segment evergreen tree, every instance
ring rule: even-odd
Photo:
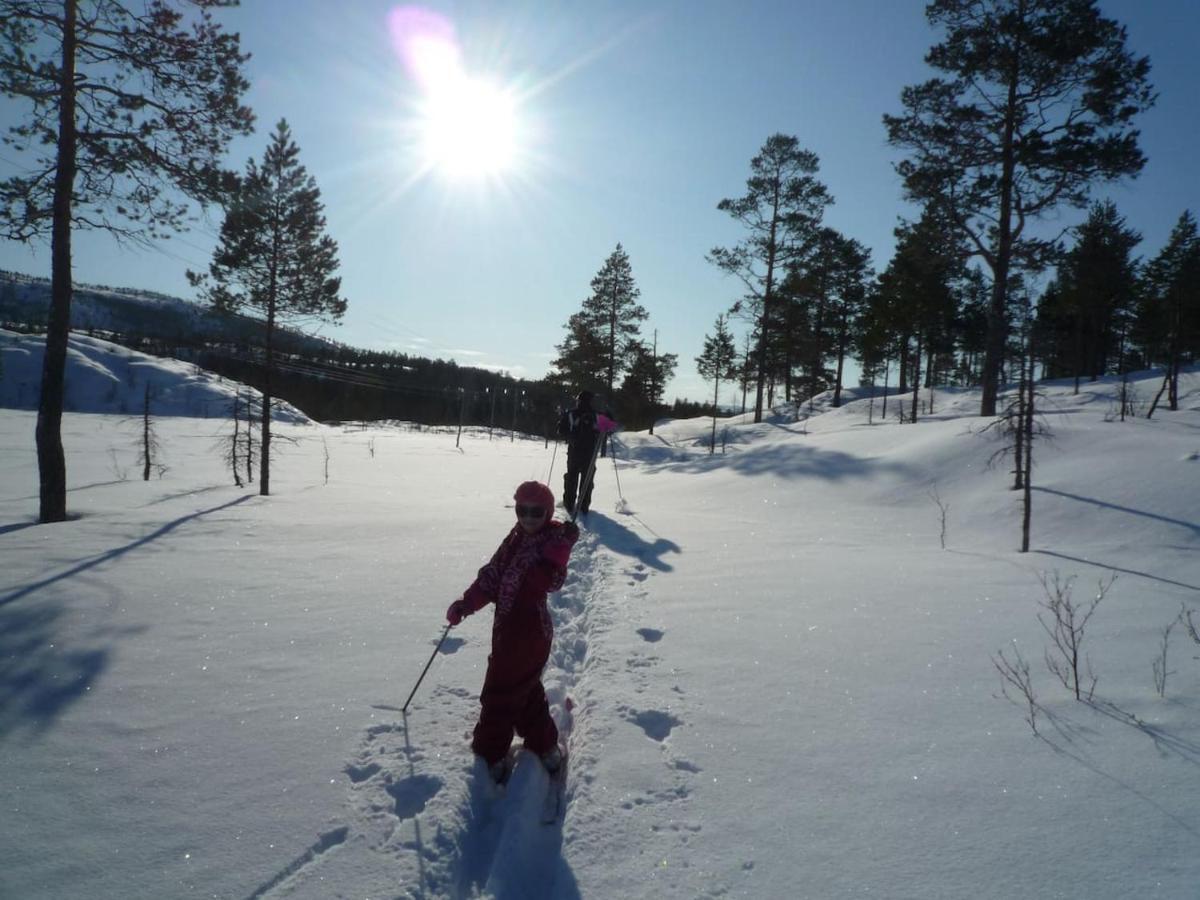
[[[714,334],[705,336],[703,353],[696,358],[698,373],[705,379],[714,380],[713,425],[709,454],[715,453],[716,423],[719,399],[719,386],[721,381],[738,378],[738,353],[734,339],[726,325],[726,317],[722,315],[717,317]]]
[[[633,275],[628,256],[619,242],[591,283],[591,295],[584,301],[583,312],[600,342],[606,367],[606,386],[610,398],[617,378],[628,368],[630,356],[627,351],[637,339],[640,323],[648,317],[646,310],[636,302],[641,294]]]
[[[800,148],[797,138],[777,133],[769,138],[752,161],[745,195],[739,198],[722,200],[717,207],[745,226],[748,236],[731,248],[714,248],[706,258],[721,269],[740,278],[747,292],[731,311],[749,318],[756,341],[756,376],[755,423],[762,421],[764,394],[769,374],[769,353],[775,328],[782,319],[778,312],[780,284],[789,267],[798,262],[815,235],[826,206],[833,202],[826,189],[814,176],[820,166],[816,154]]]
[[[650,346],[639,340],[634,340],[628,346],[627,372],[620,390],[624,421],[637,424],[646,423],[653,434],[653,422],[657,415],[657,408],[661,405],[666,383],[673,377],[677,364],[677,354],[658,354],[656,343]]]
[[[247,306],[265,317],[265,360],[260,432],[261,456],[259,466],[260,495],[269,495],[272,385],[275,366],[275,335],[280,323],[315,320],[338,321],[346,310],[346,301],[340,297],[340,278],[333,276],[338,266],[336,242],[325,233],[325,220],[316,181],[299,162],[299,149],[292,139],[285,119],[279,122],[260,165],[250,159],[227,207],[219,242],[207,275],[187,274],[219,311],[233,312]]]
[[[954,286],[961,274],[961,256],[954,231],[934,207],[927,207],[916,224],[902,223],[895,231],[897,240],[896,251],[887,269],[880,278],[880,293],[886,305],[886,320],[901,347],[901,393],[905,392],[910,377],[913,393],[911,420],[916,422],[923,356],[931,360],[939,353],[953,348],[953,334],[958,308],[958,294]],[[930,375],[926,381],[932,386],[935,379]]]
[[[1125,331],[1125,319],[1135,302],[1137,282],[1136,264],[1131,254],[1141,239],[1140,234],[1127,227],[1112,202],[1093,204],[1087,221],[1077,230],[1078,240],[1059,266],[1056,282],[1039,303],[1039,342],[1048,377],[1075,376],[1077,393],[1080,377],[1086,376],[1093,381],[1118,365]],[[1050,346],[1043,339],[1054,342]]]
[[[1149,411],[1151,416],[1163,391],[1167,390],[1169,407],[1173,411],[1178,409],[1178,380],[1181,367],[1185,361],[1196,359],[1200,352],[1200,240],[1196,220],[1189,211],[1185,211],[1176,224],[1163,250],[1146,266],[1137,326],[1138,339],[1147,347],[1147,354],[1152,360],[1165,363],[1166,369],[1163,386]]]
[[[912,152],[897,168],[909,199],[937,205],[961,230],[992,273],[987,342],[983,368],[981,415],[994,416],[1010,312],[1007,288],[1014,273],[1043,267],[1053,248],[1051,242],[1033,237],[1025,227],[1061,205],[1084,206],[1091,183],[1136,174],[1145,163],[1131,121],[1153,103],[1148,58],[1135,58],[1125,48],[1125,28],[1101,14],[1094,0],[934,0],[925,10],[931,25],[944,31],[945,39],[931,48],[925,61],[945,75],[902,90],[903,115],[883,117],[892,144]]]
[[[607,370],[607,364],[601,339],[593,329],[586,314],[582,311],[572,314],[565,327],[568,334],[562,344],[556,346],[559,354],[552,364],[556,370],[549,376],[552,383],[568,393],[573,394],[585,389],[596,391],[603,385]]]
[[[36,436],[40,482],[40,521],[49,522],[66,519],[66,467],[61,438],[65,371],[72,293],[72,229],[100,228],[127,240],[147,241],[185,228],[188,207],[178,194],[205,202],[218,196],[221,184],[217,163],[232,137],[252,130],[252,114],[239,100],[248,85],[240,69],[245,60],[236,34],[225,34],[211,17],[210,9],[234,5],[230,0],[192,0],[187,6],[197,11],[187,18],[174,0],[133,3],[110,0],[81,9],[78,0],[0,0],[0,93],[23,104],[5,139],[8,154],[20,156],[24,173],[0,182],[0,233],[22,242],[50,235],[52,289]]]

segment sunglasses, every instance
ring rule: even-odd
[[[517,504],[515,508],[517,518],[539,519],[545,517],[545,510],[538,506]]]

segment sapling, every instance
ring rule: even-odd
[[[943,501],[938,491],[936,483],[934,483],[929,491],[929,495],[938,507],[940,512],[940,542],[942,550],[946,549],[947,519],[949,508],[949,504]]]
[[[1090,661],[1082,652],[1086,626],[1116,579],[1115,572],[1106,582],[1101,580],[1095,597],[1086,603],[1077,603],[1072,596],[1073,576],[1063,579],[1056,570],[1052,577],[1044,573],[1039,577],[1047,598],[1039,604],[1049,613],[1049,621],[1039,614],[1037,619],[1052,640],[1053,651],[1047,650],[1045,656],[1047,667],[1078,700],[1091,700],[1098,680],[1091,670]],[[1090,681],[1085,692],[1081,667],[1084,663],[1087,667],[1087,676]]]
[[[1182,611],[1179,616],[1165,627],[1162,633],[1159,653],[1152,661],[1152,667],[1156,690],[1160,697],[1165,697],[1165,693],[1168,676],[1174,673],[1168,669],[1168,648],[1170,634],[1174,627],[1181,622],[1183,614]]]
[[[1022,657],[1014,639],[1012,643],[1013,660],[1008,659],[1002,648],[992,659],[993,664],[1002,677],[1001,686],[1002,695],[1011,702],[1026,709],[1025,719],[1030,726],[1035,736],[1039,735],[1037,727],[1037,712],[1039,708],[1033,688],[1029,663]],[[1014,697],[1010,690],[1014,691],[1019,697]]]

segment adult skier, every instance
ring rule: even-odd
[[[579,393],[575,408],[563,412],[558,425],[558,435],[567,442],[567,460],[563,491],[563,503],[568,515],[574,515],[577,502],[580,513],[586,514],[589,510],[594,479],[583,486],[583,495],[579,496],[581,481],[586,478],[598,441],[603,440],[603,431],[596,412],[593,408],[593,396],[592,391],[584,390]]]

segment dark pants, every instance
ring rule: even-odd
[[[489,657],[488,668],[480,698],[482,707],[474,732],[472,749],[490,765],[505,757],[513,740],[514,732],[523,739],[525,747],[539,756],[556,746],[558,737],[557,728],[549,712],[548,704],[540,677],[547,658],[536,659],[536,668],[527,667],[524,673],[514,671],[512,661],[498,660],[494,655]]]
[[[565,508],[570,512],[575,509],[577,498],[579,502],[579,510],[584,513],[589,511],[594,480],[588,483],[586,490],[582,497],[578,496],[581,481],[586,477],[588,468],[591,462],[591,457],[589,456],[581,460],[568,458],[567,466],[563,484],[563,500]]]

